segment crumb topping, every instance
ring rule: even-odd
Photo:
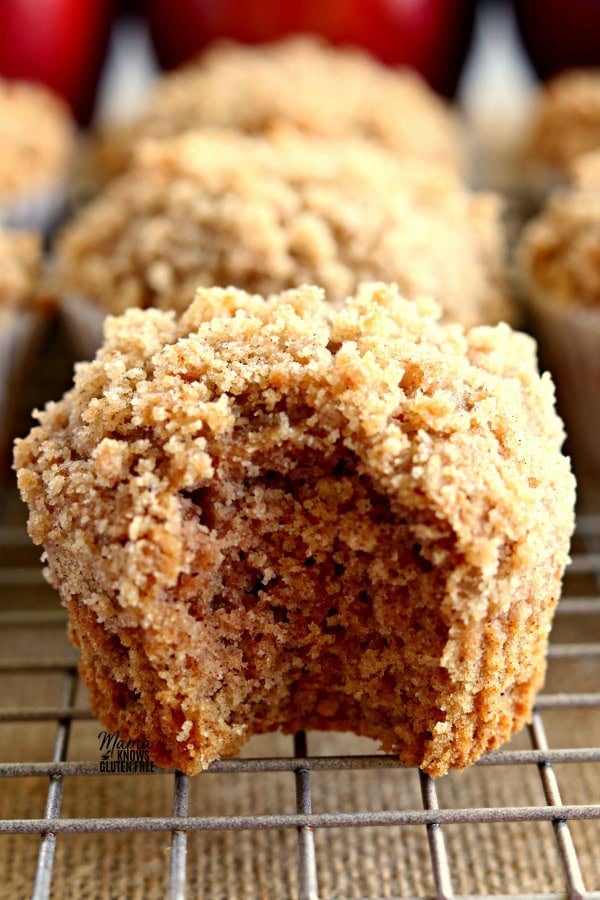
[[[566,172],[571,162],[579,155],[600,149],[600,69],[568,70],[550,80],[544,88],[540,97],[528,143],[528,154],[533,161]]]
[[[266,136],[254,137],[219,131],[192,132],[165,142],[146,142],[139,147],[136,164],[67,227],[58,244],[58,275],[64,290],[98,302],[109,312],[121,312],[130,306],[185,309],[197,286],[234,286],[265,294],[310,282],[324,287],[329,298],[336,302],[351,294],[362,280],[382,280],[397,283],[402,293],[411,298],[424,293],[439,300],[447,317],[470,325],[510,320],[513,314],[505,282],[503,237],[498,197],[487,194],[469,194],[449,169],[411,160],[399,160],[387,151],[359,138],[341,140],[312,137],[282,127]]]
[[[217,43],[191,63],[161,80],[146,111],[136,121],[108,129],[97,144],[97,162],[105,177],[119,173],[128,163],[132,146],[141,137],[166,138],[194,128],[208,126],[229,128],[248,133],[263,133],[279,122],[287,122],[310,134],[343,138],[356,136],[370,139],[403,156],[413,156],[459,168],[464,153],[457,126],[445,104],[411,70],[396,70],[383,66],[359,50],[334,48],[309,37],[296,37],[256,47],[223,42]]]
[[[558,301],[593,308],[600,308],[600,152],[580,157],[572,167],[572,182],[569,188],[551,196],[542,212],[525,230],[520,249],[521,263],[528,285],[537,291],[542,291]]]
[[[74,130],[70,115],[62,101],[40,85],[21,82],[0,80],[0,202],[8,202],[46,187],[50,187],[63,180],[67,172],[73,150]]]

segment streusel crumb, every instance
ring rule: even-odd
[[[0,80],[0,203],[9,203],[44,189],[53,187],[62,182],[68,170],[73,151],[74,131],[72,120],[65,104],[41,85],[10,81]]]
[[[529,158],[535,162],[565,175],[570,165],[579,155],[600,149],[600,69],[569,70],[553,78],[543,89],[534,118],[527,150]]]
[[[530,289],[547,294],[555,300],[580,306],[600,308],[600,152],[580,157],[572,167],[573,180],[570,188],[553,194],[540,214],[525,230],[520,249],[520,260],[525,279]]]
[[[309,137],[294,130],[280,128],[266,136],[256,137],[217,131],[192,132],[168,141],[141,144],[136,164],[68,226],[57,246],[57,268],[62,290],[97,302],[108,312],[120,312],[131,306],[185,309],[197,286],[230,286],[266,294],[309,282],[324,287],[329,298],[337,302],[352,293],[363,280],[395,281],[403,294],[411,298],[425,293],[441,302],[446,317],[469,326],[513,318],[504,272],[504,246],[498,197],[488,194],[469,194],[449,169],[411,160],[400,160],[368,141]]]
[[[468,764],[506,739],[527,720],[544,675],[547,639],[573,526],[574,485],[567,458],[561,456],[562,426],[554,411],[551,379],[537,374],[534,341],[504,325],[470,330],[438,324],[439,308],[431,301],[405,302],[391,286],[366,285],[336,313],[317,288],[304,287],[267,300],[230,289],[201,290],[186,313],[131,310],[106,322],[106,342],[94,362],[78,365],[74,389],[39,415],[40,425],[15,447],[20,489],[30,507],[29,534],[46,549],[50,581],[61,591],[95,713],[124,736],[151,741],[153,761],[195,774],[220,755],[234,753],[253,733],[304,728],[356,731],[434,775]]]
[[[98,140],[97,162],[103,177],[114,176],[128,165],[133,144],[141,137],[165,138],[193,128],[208,126],[229,128],[248,133],[263,133],[279,122],[288,122],[308,133],[333,137],[362,137],[371,139],[402,156],[414,156],[461,169],[464,152],[458,127],[448,107],[411,70],[394,70],[379,63],[360,50],[333,48],[310,37],[295,37],[275,43],[251,47],[232,43],[217,43],[190,64],[163,78],[158,84],[147,110],[136,120],[107,130]]]

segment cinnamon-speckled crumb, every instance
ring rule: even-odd
[[[50,578],[66,606],[94,709],[108,728],[151,741],[153,760],[194,774],[222,754],[234,753],[253,733],[304,728],[349,730],[378,739],[383,748],[435,775],[468,764],[506,739],[527,720],[544,674],[547,637],[573,528],[574,485],[567,458],[561,456],[562,426],[554,411],[551,378],[537,375],[534,341],[504,325],[470,330],[436,323],[439,311],[433,301],[406,302],[391,286],[366,285],[336,313],[316,288],[304,287],[267,300],[232,290],[201,290],[185,314],[137,309],[106,322],[106,342],[94,362],[78,366],[74,389],[39,415],[40,425],[15,447],[20,491],[30,507],[29,534],[46,549]]]
[[[410,160],[400,160],[369,142],[357,139],[323,139],[280,128],[266,137],[251,137],[230,132],[193,132],[168,141],[141,145],[136,166],[114,183],[66,229],[57,247],[57,268],[63,291],[97,301],[106,311],[119,312],[133,305],[185,309],[197,286],[235,286],[265,294],[307,283],[322,285],[331,300],[342,300],[364,280],[396,282],[405,296],[431,295],[441,303],[447,317],[470,325],[510,320],[514,314],[508,295],[504,269],[504,248],[498,197],[487,194],[470,195],[448,169]]]
[[[134,121],[110,128],[98,139],[95,156],[100,176],[114,176],[128,165],[133,145],[142,137],[166,138],[193,128],[211,126],[230,128],[247,133],[263,133],[279,122],[288,122],[308,133],[333,137],[365,137],[385,146],[399,156],[412,156],[460,168],[464,153],[459,129],[448,107],[410,70],[395,70],[378,63],[361,50],[333,48],[310,37],[295,37],[275,43],[252,47],[233,43],[217,43],[188,65],[165,77],[159,82],[146,111]]]

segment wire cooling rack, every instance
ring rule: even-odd
[[[249,900],[343,900],[353,898],[545,897],[600,898],[600,485],[580,485],[577,529],[550,645],[548,677],[529,727],[506,746],[465,771],[434,780],[380,752],[374,743],[344,735],[301,734],[252,739],[240,758],[219,761],[195,779],[163,770],[121,773],[106,769],[99,740],[101,725],[92,718],[66,634],[66,615],[42,576],[39,554],[25,532],[25,511],[9,478],[0,500],[0,898],[141,900],[193,898]],[[44,348],[44,375],[25,387],[23,410],[61,393],[71,377],[60,332]]]
[[[450,836],[456,826],[520,824],[524,829],[541,824],[553,832],[557,869],[537,890],[520,891],[510,869],[501,878],[516,885],[513,896],[600,897],[598,858],[600,854],[600,746],[576,746],[563,729],[557,746],[546,718],[576,711],[582,736],[600,734],[600,691],[579,689],[581,668],[593,688],[600,673],[600,514],[581,513],[570,566],[556,620],[556,636],[550,647],[549,686],[540,696],[532,722],[520,746],[491,753],[472,769],[465,802],[444,803],[444,787],[462,775],[450,775],[438,782],[400,765],[394,757],[376,753],[310,754],[311,735],[297,734],[288,749],[275,755],[223,760],[194,780],[179,773],[103,774],[100,748],[86,758],[70,759],[69,746],[77,743],[76,726],[86,724],[98,732],[80,690],[74,657],[67,649],[58,656],[53,646],[62,639],[66,618],[44,583],[21,523],[0,526],[2,610],[0,617],[5,643],[0,669],[6,686],[3,692],[0,727],[13,727],[11,740],[1,743],[17,759],[0,762],[3,786],[44,779],[46,785],[37,815],[6,814],[0,825],[0,843],[9,836],[39,835],[26,896],[104,896],[100,889],[69,893],[67,872],[54,873],[57,848],[82,835],[152,833],[170,836],[170,849],[156,897],[185,898],[187,889],[197,891],[188,879],[190,835],[200,832],[292,832],[297,843],[293,876],[285,883],[253,896],[314,898],[356,896],[347,880],[342,893],[331,886],[321,893],[322,870],[331,864],[314,839],[319,831],[335,830],[337,844],[343,843],[343,830],[391,829],[400,847],[403,829],[418,827],[426,836],[428,853],[420,853],[413,864],[428,867],[429,888],[421,896],[501,896],[503,892],[458,893],[455,874],[456,860]],[[143,780],[168,780],[172,806],[165,814],[73,815],[63,812],[63,799],[74,781],[97,785],[99,779],[118,780],[120,793],[133,788],[138,799]],[[235,775],[245,780],[266,779],[261,811],[231,812],[223,802],[222,810],[200,815],[190,808],[190,791],[198,782],[225,781]],[[393,778],[398,771],[418,784],[420,801],[383,809],[355,808],[344,797],[344,781],[356,773],[376,773],[378,779]],[[525,771],[539,780],[544,802],[528,803],[518,791],[508,804],[475,803],[478,779],[492,768],[502,780],[508,771],[517,785]],[[53,744],[43,759],[19,759],[18,731],[25,725],[35,726],[40,736],[32,751]],[[318,777],[338,784],[336,809],[314,809],[313,782]],[[278,806],[281,791],[274,791],[270,800],[269,777],[287,778],[296,808],[283,810]],[[592,830],[585,841],[592,849],[584,863],[573,831],[577,822]],[[56,682],[58,702],[39,703],[39,683]],[[5,498],[5,522],[18,505],[11,492]],[[537,836],[519,852],[538,854]],[[384,882],[372,896],[396,896]],[[587,774],[583,794],[575,790],[584,770]],[[468,841],[459,848],[462,867],[469,849]],[[135,896],[122,888],[105,896]],[[21,646],[31,647],[35,654],[22,655]],[[53,878],[60,878],[60,891],[53,891]],[[580,802],[568,802],[563,796],[575,794]],[[238,896],[235,888],[219,896]],[[26,755],[33,749],[23,736]],[[11,702],[11,694],[22,697],[21,703]],[[393,852],[394,840],[385,845]],[[490,792],[482,787],[482,799]]]

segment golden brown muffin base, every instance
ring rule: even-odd
[[[29,533],[46,548],[51,580],[61,590],[96,714],[125,737],[150,741],[154,761],[193,773],[238,748],[253,733],[304,728],[357,731],[434,775],[469,764],[523,725],[543,678],[545,650],[573,524],[573,480],[560,448],[563,430],[553,410],[552,383],[536,373],[533,341],[505,327],[464,330],[435,323],[435,305],[401,300],[393,288],[369,286],[335,314],[314,289],[304,288],[265,301],[236,291],[203,291],[179,322],[171,313],[133,311],[108,323],[108,340],[95,362],[79,367],[75,389],[40,415],[41,423],[16,449],[20,488],[31,509]]]
[[[215,628],[224,628],[214,652],[220,658],[202,665],[204,650],[193,639],[195,621],[180,621],[158,639],[158,647],[148,647],[148,635],[139,627],[114,634],[85,604],[74,601],[68,605],[72,641],[81,649],[80,674],[89,689],[92,709],[109,729],[150,744],[154,763],[196,775],[216,756],[234,755],[251,735],[277,730],[292,732],[302,729],[346,731],[376,739],[383,749],[435,776],[469,765],[506,741],[530,719],[533,701],[544,680],[546,641],[544,624],[549,622],[556,599],[539,601],[524,590],[508,613],[474,629],[465,643],[464,656],[454,669],[439,665],[449,630],[436,607],[423,603],[415,590],[404,608],[386,616],[386,634],[374,634],[374,605],[388,601],[377,590],[375,602],[365,588],[351,598],[317,596],[311,590],[304,611],[285,603],[279,591],[273,600],[259,598],[230,612],[224,602],[213,614]],[[160,673],[160,655],[176,645],[182,658],[165,679]],[[223,664],[229,658],[235,674],[212,696],[188,700],[223,679]],[[470,668],[480,686],[474,696],[469,677],[460,683]]]

